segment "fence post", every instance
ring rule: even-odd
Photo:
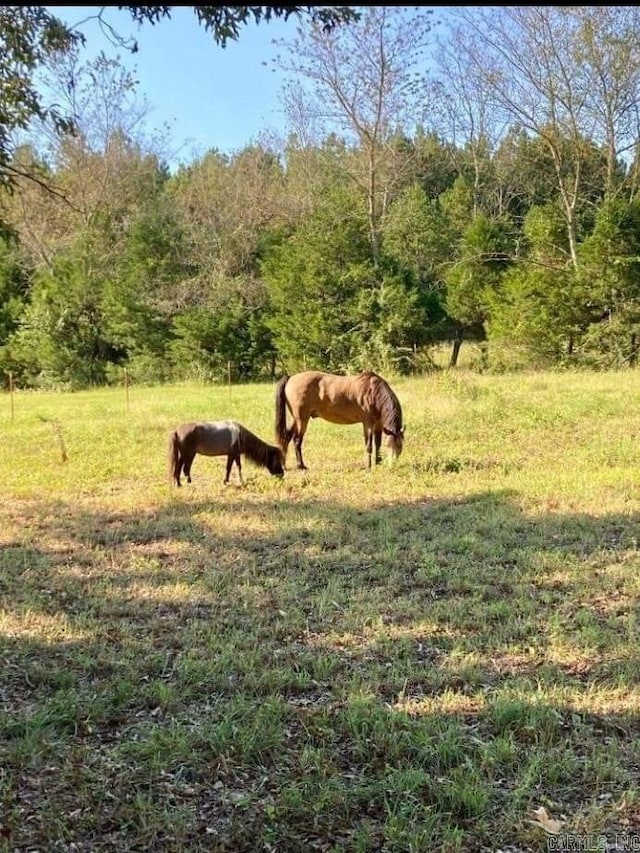
[[[126,365],[124,368],[124,384],[125,394],[126,408],[129,412],[129,392],[128,371]]]
[[[12,371],[9,371],[9,384],[10,400],[11,422],[14,423],[14,392],[13,375]]]

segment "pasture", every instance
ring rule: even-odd
[[[284,851],[546,851],[548,830],[612,845],[640,834],[640,660],[639,656],[640,372],[485,377],[463,372],[390,380],[403,406],[406,431],[403,454],[393,468],[383,464],[367,472],[362,429],[312,420],[305,439],[306,471],[296,471],[291,453],[283,481],[245,463],[245,487],[223,486],[224,458],[195,457],[192,483],[172,489],[167,474],[168,431],[186,420],[235,418],[268,442],[274,439],[274,386],[130,388],[128,407],[122,388],[69,394],[16,393],[13,421],[8,393],[0,396],[0,798],[0,851]]]

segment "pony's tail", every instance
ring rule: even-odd
[[[286,405],[285,388],[289,377],[286,373],[279,381],[276,386],[275,397],[275,433],[277,443],[283,454],[286,454],[289,438],[286,421]]]
[[[177,486],[181,486],[180,479],[180,471],[182,462],[177,431],[174,431],[170,434],[168,448],[169,478],[171,483],[175,482]]]

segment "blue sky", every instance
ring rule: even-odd
[[[150,128],[159,128],[168,123],[171,129],[172,148],[177,152],[175,161],[190,162],[194,156],[212,148],[227,152],[238,150],[257,138],[261,131],[281,130],[283,123],[279,96],[284,80],[282,74],[265,65],[278,52],[271,42],[277,38],[294,38],[298,19],[248,25],[242,29],[239,40],[221,48],[198,22],[191,8],[172,7],[172,19],[165,19],[154,25],[146,23],[138,28],[129,14],[114,7],[102,7],[106,18],[121,36],[132,36],[137,39],[139,50],[134,56],[111,45],[94,20],[81,27],[87,38],[87,59],[103,50],[109,56],[119,55],[124,66],[135,71],[139,95],[146,97],[150,110],[147,123]],[[96,14],[101,7],[79,6],[49,6],[49,10],[69,24],[74,24]]]

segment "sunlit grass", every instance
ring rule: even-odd
[[[628,833],[638,821],[639,639],[640,377],[636,374],[538,374],[492,377],[461,371],[392,380],[406,415],[405,451],[397,464],[366,471],[362,429],[311,421],[305,441],[306,473],[290,468],[281,482],[247,463],[245,488],[223,485],[224,459],[195,458],[192,483],[178,490],[168,484],[166,447],[169,430],[186,420],[235,417],[268,442],[273,442],[273,385],[140,387],[62,394],[18,392],[0,397],[2,500],[0,507],[0,743],[1,849],[363,851],[545,849],[544,831],[530,819],[541,805],[571,832]]]

